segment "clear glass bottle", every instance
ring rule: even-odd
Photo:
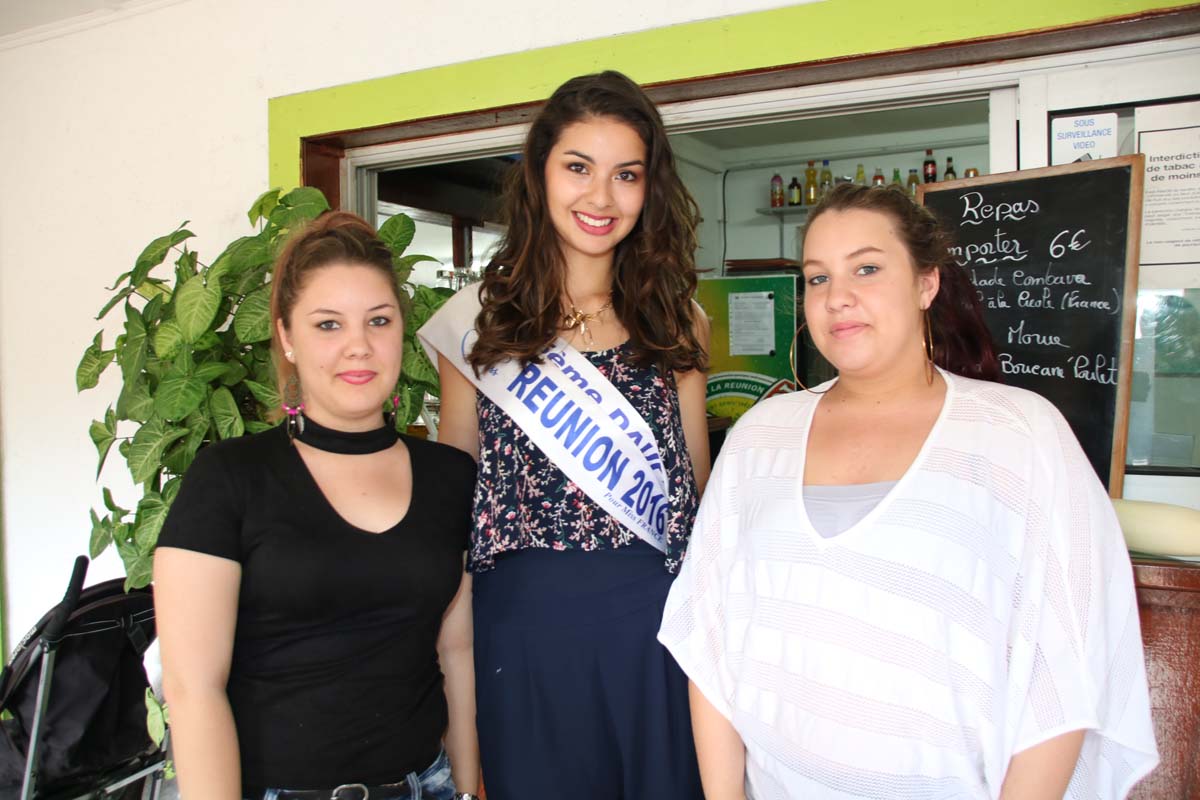
[[[817,172],[814,161],[809,161],[805,173],[804,200],[804,205],[813,205],[818,201],[819,195],[817,177]]]
[[[886,180],[881,167],[876,167],[871,182],[873,186],[885,186]]]
[[[866,185],[867,181],[864,166],[862,163],[858,163],[857,166],[854,178],[854,183],[860,185]]]
[[[920,183],[920,177],[916,168],[909,169],[906,185],[908,191],[911,196],[916,197],[917,189]]]
[[[953,161],[952,157],[947,157],[945,170],[943,174],[943,180],[948,181],[957,179],[957,175],[953,165]]]
[[[785,196],[783,182],[783,178],[778,174],[774,174],[770,181],[770,207],[775,208],[781,207],[785,205]]]
[[[832,189],[833,183],[833,177],[829,159],[824,159],[822,163],[822,167],[819,180],[819,193],[822,198],[827,193]]]

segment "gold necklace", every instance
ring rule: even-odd
[[[586,347],[594,347],[594,338],[589,329],[588,323],[599,318],[604,311],[612,308],[613,302],[610,294],[608,301],[593,312],[584,312],[572,303],[571,312],[564,317],[564,330],[571,331],[578,327],[581,340]]]

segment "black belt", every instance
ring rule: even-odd
[[[358,783],[344,784],[332,790],[279,790],[277,794],[278,800],[407,800],[413,796],[409,783],[405,782],[381,786],[367,786]],[[260,792],[256,797],[262,797]]]

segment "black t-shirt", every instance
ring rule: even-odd
[[[260,434],[225,441],[202,449],[187,474],[161,533],[158,546],[181,548],[235,560],[242,566],[237,626],[227,689],[239,737],[243,785],[248,788],[330,788],[346,782],[391,783],[428,766],[437,755],[448,717],[436,647],[441,618],[461,582],[463,553],[467,545],[476,468],[470,456],[447,446],[404,436],[413,469],[412,501],[402,522],[378,535],[351,526],[329,504],[281,426]]]

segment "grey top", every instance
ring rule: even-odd
[[[804,485],[803,490],[803,501],[810,523],[822,538],[831,538],[849,529],[867,515],[886,495],[896,485],[897,480],[873,483],[844,485]]]

